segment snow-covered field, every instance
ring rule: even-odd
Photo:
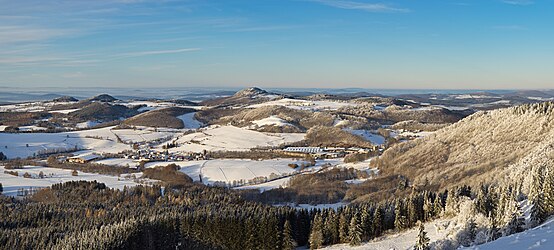
[[[258,104],[248,106],[248,108],[256,108],[266,106],[284,106],[290,108],[306,110],[336,110],[343,107],[350,106],[355,106],[356,104],[346,102],[330,101],[316,101],[304,100],[296,99],[285,98],[281,99]]]
[[[353,130],[349,129],[347,131],[355,135],[356,135],[360,136],[369,141],[373,144],[378,145],[382,145],[385,143],[385,139],[383,136],[370,132],[372,131],[364,130]]]
[[[276,116],[271,116],[266,118],[254,121],[252,123],[260,127],[269,125],[282,126],[290,126],[291,124],[284,120]]]
[[[170,149],[170,152],[202,152],[203,150],[214,151],[245,151],[253,148],[260,147],[278,146],[285,143],[289,143],[299,141],[304,138],[304,134],[300,133],[264,133],[236,127],[232,126],[211,126],[211,127],[203,129],[199,132],[190,134],[180,137],[177,141],[181,146]]]
[[[197,129],[204,125],[199,121],[194,118],[196,112],[191,112],[193,113],[189,113],[176,117],[183,121],[185,128],[190,129]]]
[[[0,105],[0,112],[37,112],[44,111],[51,108],[55,105],[61,105],[75,103],[73,102],[31,102],[27,103],[12,104],[6,105]]]
[[[3,195],[10,196],[16,196],[18,190],[22,188],[27,190],[31,188],[41,188],[48,187],[54,184],[72,181],[82,180],[89,181],[97,181],[103,183],[112,188],[123,189],[124,186],[132,187],[132,186],[141,185],[130,178],[126,178],[114,176],[103,175],[90,173],[78,172],[78,176],[72,176],[72,170],[52,168],[36,166],[25,166],[24,169],[7,170],[10,171],[17,171],[20,176],[16,176],[4,173],[5,169],[4,166],[0,166],[0,182],[3,186]],[[32,178],[25,178],[22,176],[26,173],[31,174]],[[39,173],[43,172],[45,178],[39,178]],[[140,177],[140,174],[136,174],[136,177]]]
[[[269,177],[273,174],[277,175],[288,174],[292,173],[297,170],[288,167],[289,163],[302,164],[304,161],[289,159],[279,159],[263,160],[259,161],[242,159],[215,159],[217,160],[199,161],[167,162],[154,162],[146,164],[146,167],[163,166],[174,163],[182,167],[180,171],[190,176],[195,181],[200,181],[200,175],[202,175],[202,182],[205,184],[212,184],[216,182],[223,182],[230,183],[241,180],[246,181],[251,180],[257,177]],[[261,187],[271,188],[277,187],[284,183],[268,183]]]
[[[133,167],[137,167],[139,164],[139,162],[131,159],[119,158],[108,158],[110,159],[106,159],[95,161],[95,163],[97,163],[111,166],[128,167],[126,166]]]
[[[99,153],[116,153],[130,149],[130,146],[123,143],[119,143],[117,137],[126,142],[142,142],[155,140],[174,136],[176,134],[168,131],[161,131],[155,132],[151,129],[140,129],[134,130],[130,129],[114,130],[113,127],[97,129],[58,133],[20,133],[16,134],[4,133],[0,133],[0,151],[4,153],[8,158],[25,157],[33,156],[34,154],[38,154],[47,150],[64,149],[68,150],[75,149],[91,149]]]

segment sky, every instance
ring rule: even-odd
[[[553,88],[554,42],[554,1],[541,0],[263,0],[0,0],[0,86],[21,87],[242,87],[250,86],[296,88],[460,89],[538,89]]]

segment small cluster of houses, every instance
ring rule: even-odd
[[[125,159],[130,159],[144,161],[175,161],[198,160],[203,160],[207,159],[206,152],[198,153],[185,153],[177,154],[168,152],[167,150],[163,151],[158,151],[150,149],[139,149],[125,155]]]
[[[303,156],[310,155],[316,158],[338,158],[343,157],[351,153],[369,153],[375,150],[374,148],[366,148],[352,147],[348,148],[342,147],[287,147],[282,151],[289,155],[302,157]]]

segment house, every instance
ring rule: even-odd
[[[100,157],[99,155],[93,154],[89,154],[85,155],[81,155],[73,157],[68,158],[67,161],[73,163],[87,163],[96,159],[99,159]]]

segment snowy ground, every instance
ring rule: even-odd
[[[111,166],[128,167],[126,166],[133,167],[137,167],[139,164],[139,162],[131,159],[119,158],[108,158],[110,159],[105,159],[97,161],[94,162],[97,163]]]
[[[90,173],[78,172],[78,176],[72,176],[72,170],[52,168],[36,166],[25,166],[24,169],[7,170],[10,171],[18,171],[19,177],[4,173],[5,169],[4,166],[0,166],[0,182],[3,186],[3,195],[10,196],[16,196],[18,189],[42,188],[51,186],[51,185],[64,182],[81,180],[90,181],[97,181],[105,184],[111,188],[123,189],[124,186],[135,186],[140,184],[129,178],[96,174]],[[32,178],[23,178],[24,173],[28,173],[31,174]],[[45,177],[46,178],[39,178],[38,175],[42,171]],[[135,174],[138,178],[141,174]]]
[[[510,249],[540,249],[549,250],[554,249],[554,219],[551,219],[540,226],[523,232],[500,238],[495,241],[472,247],[462,249],[488,250],[492,250],[501,249],[505,250]]]
[[[176,117],[183,121],[185,128],[190,129],[197,129],[204,125],[199,121],[194,118],[196,112],[191,112],[193,113],[189,113]]]
[[[199,132],[194,133],[183,136],[176,141],[182,146],[170,149],[170,152],[202,152],[203,150],[214,151],[245,151],[253,148],[260,147],[278,146],[285,143],[289,143],[299,141],[304,138],[304,134],[300,133],[264,133],[236,127],[232,126],[213,126],[203,129]]]
[[[265,126],[271,125],[280,126],[292,126],[291,124],[284,120],[276,116],[272,116],[259,120],[253,121],[252,123],[260,127]]]
[[[200,179],[200,173],[202,177],[203,184],[212,184],[215,182],[225,182],[230,183],[242,180],[247,181],[259,177],[269,177],[273,174],[277,175],[288,174],[292,173],[297,170],[288,167],[289,163],[302,164],[304,161],[289,159],[275,159],[258,161],[241,159],[215,159],[217,160],[200,161],[166,162],[157,162],[147,163],[145,167],[164,166],[173,163],[181,166],[181,172],[185,173],[196,181]],[[269,189],[277,187],[282,184],[278,182],[268,182],[259,187]]]
[[[28,103],[24,103],[5,105],[0,105],[0,112],[37,112],[44,111],[51,108],[56,105],[62,105],[74,103],[76,102],[30,102]]]
[[[173,137],[176,133],[162,131],[154,132],[153,129],[140,129],[134,130],[130,129],[114,130],[112,127],[71,132],[55,133],[19,133],[15,134],[7,133],[0,133],[0,151],[4,153],[8,158],[25,157],[32,156],[46,150],[63,149],[69,150],[74,148],[83,149],[91,149],[99,153],[116,153],[130,149],[130,146],[123,143],[118,142],[118,137],[123,141],[127,143],[134,142],[142,142]]]
[[[378,145],[382,145],[385,143],[385,139],[383,136],[379,135],[367,130],[353,130],[349,129],[345,131],[347,131],[355,135],[361,136],[362,137],[366,140],[370,141],[373,144]]]
[[[346,102],[330,101],[315,101],[294,99],[286,98],[281,99],[253,105],[247,107],[249,108],[256,108],[266,106],[284,106],[289,108],[307,110],[336,110],[343,107],[350,106],[355,106],[356,104]]]
[[[387,235],[373,241],[365,243],[359,246],[353,247],[346,244],[340,244],[329,246],[323,249],[361,249],[384,250],[396,249],[395,250],[411,249],[414,245],[417,239],[417,235],[418,233],[417,228],[415,228],[401,233],[395,234]],[[437,220],[429,223],[425,223],[425,228],[428,236],[432,242],[441,239],[445,238],[447,234],[447,230],[441,229],[443,221],[441,220]]]

